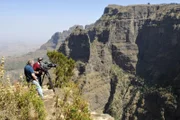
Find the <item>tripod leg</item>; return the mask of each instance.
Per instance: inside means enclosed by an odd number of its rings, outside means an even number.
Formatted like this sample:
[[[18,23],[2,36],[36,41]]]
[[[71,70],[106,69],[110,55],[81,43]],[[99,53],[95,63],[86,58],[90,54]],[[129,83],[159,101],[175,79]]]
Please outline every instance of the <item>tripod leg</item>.
[[[42,84],[43,86],[43,82],[45,77],[45,73],[44,72],[43,77],[41,83],[42,81]]]
[[[53,90],[54,94],[55,92],[55,90],[52,82],[51,77],[49,73],[50,72],[46,72],[46,74],[49,80],[50,86]]]

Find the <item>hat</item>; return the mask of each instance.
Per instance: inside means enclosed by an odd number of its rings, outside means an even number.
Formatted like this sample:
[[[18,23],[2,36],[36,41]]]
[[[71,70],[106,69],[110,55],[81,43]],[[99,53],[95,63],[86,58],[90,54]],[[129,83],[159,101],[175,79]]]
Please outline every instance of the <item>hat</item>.
[[[38,61],[42,61],[44,59],[40,57],[39,56]]]

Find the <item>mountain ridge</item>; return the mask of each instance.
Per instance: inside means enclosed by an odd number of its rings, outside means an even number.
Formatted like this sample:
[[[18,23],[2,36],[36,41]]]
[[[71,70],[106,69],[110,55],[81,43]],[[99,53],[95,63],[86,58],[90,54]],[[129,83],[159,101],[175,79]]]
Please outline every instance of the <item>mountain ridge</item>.
[[[8,43],[4,42],[0,45],[0,57],[4,56],[5,57],[12,56],[16,57],[14,56],[19,56],[29,52],[35,51],[40,45],[41,44],[32,43],[31,47],[30,45],[29,47],[29,43],[26,43],[22,41],[18,41],[16,42],[12,42]]]
[[[79,72],[79,76],[74,80],[81,83],[84,97],[90,102],[91,109],[103,112],[108,113],[118,120],[133,119],[145,120],[155,119],[172,120],[179,119],[179,83],[180,79],[179,75],[180,71],[179,62],[180,56],[179,52],[180,40],[179,34],[180,14],[180,4],[168,4],[152,5],[146,4],[148,5],[136,5],[126,6],[110,5],[105,8],[104,13],[94,24],[90,29],[75,29],[60,47],[59,51],[71,58],[77,61],[77,65]]]

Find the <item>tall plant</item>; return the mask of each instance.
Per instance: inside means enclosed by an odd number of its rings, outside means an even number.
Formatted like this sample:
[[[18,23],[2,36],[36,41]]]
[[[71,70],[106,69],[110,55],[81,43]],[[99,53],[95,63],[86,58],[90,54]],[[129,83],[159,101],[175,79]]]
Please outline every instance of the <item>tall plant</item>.
[[[57,63],[57,66],[55,70],[56,77],[55,82],[55,86],[58,87],[62,87],[62,86],[67,84],[65,83],[69,83],[68,82],[73,75],[73,71],[75,66],[75,62],[74,60],[70,58],[70,59],[66,57],[66,56],[59,52],[55,51],[48,51],[47,54],[51,62],[55,63],[56,65]]]

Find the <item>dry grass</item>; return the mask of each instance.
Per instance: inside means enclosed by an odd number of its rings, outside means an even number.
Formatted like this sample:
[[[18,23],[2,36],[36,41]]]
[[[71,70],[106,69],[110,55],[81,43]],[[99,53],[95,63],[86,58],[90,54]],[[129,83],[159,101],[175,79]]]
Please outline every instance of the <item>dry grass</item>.
[[[0,64],[0,119],[5,120],[3,119],[10,120],[32,120],[36,120],[36,119],[40,120],[44,120],[46,116],[43,102],[37,94],[37,93],[34,87],[33,86],[29,88],[25,85],[18,82],[16,84],[12,85],[11,85],[9,77],[4,75],[5,72],[4,67],[4,58],[2,58]]]

